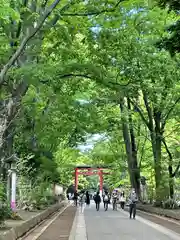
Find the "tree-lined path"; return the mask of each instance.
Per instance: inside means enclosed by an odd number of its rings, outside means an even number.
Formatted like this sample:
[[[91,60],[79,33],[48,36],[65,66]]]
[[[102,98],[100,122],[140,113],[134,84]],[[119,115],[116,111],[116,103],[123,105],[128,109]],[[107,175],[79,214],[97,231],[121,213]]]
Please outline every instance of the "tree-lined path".
[[[180,220],[180,164],[180,50],[179,17],[180,5],[178,0],[14,0],[0,0],[0,240],[8,230],[11,235],[12,227],[21,225],[21,231],[15,227],[13,231],[17,239],[42,220],[59,211],[64,205],[65,196],[78,190],[89,190],[91,197],[93,192],[123,188],[126,197],[129,193],[130,188],[134,188],[142,205],[146,203],[157,212],[172,211],[175,218]],[[101,224],[99,231],[109,234],[111,227],[115,237],[121,231],[125,237],[133,238],[128,232],[131,227],[135,237],[142,233],[135,232],[141,224],[149,232],[149,235],[164,236],[156,230],[152,230],[143,222],[129,222],[122,213],[109,213],[100,219]],[[95,228],[94,219],[98,220],[104,212],[94,213],[92,209],[86,209],[85,216],[86,228],[91,239],[91,227]],[[118,229],[116,222],[123,222]],[[102,233],[95,229],[97,237]],[[65,234],[67,239],[70,224]],[[110,227],[106,222],[115,223]],[[100,166],[96,170],[92,166]],[[112,166],[106,169],[102,166]]]
[[[112,208],[105,212],[102,205],[99,212],[95,211],[95,206],[93,203],[90,208],[86,208],[84,214],[77,212],[69,240],[98,240],[102,239],[107,240],[112,240],[110,239],[117,240],[121,239],[124,240],[145,240],[143,239],[150,240],[176,240],[180,239],[180,234],[176,233],[169,229],[157,224],[147,220],[143,217],[139,217],[135,220],[132,219],[130,220],[127,212],[121,211],[112,211]]]

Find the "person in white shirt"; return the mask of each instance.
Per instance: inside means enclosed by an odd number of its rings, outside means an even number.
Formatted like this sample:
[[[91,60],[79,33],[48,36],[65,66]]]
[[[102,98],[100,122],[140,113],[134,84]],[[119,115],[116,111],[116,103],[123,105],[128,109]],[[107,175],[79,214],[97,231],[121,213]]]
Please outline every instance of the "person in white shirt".
[[[79,209],[80,213],[83,213],[84,211],[86,199],[86,195],[84,191],[83,190],[79,196],[79,206],[80,208]]]
[[[125,203],[125,194],[123,190],[120,194],[120,205],[122,209],[124,209]]]
[[[116,191],[112,194],[112,198],[113,210],[117,210],[118,194],[118,191]]]

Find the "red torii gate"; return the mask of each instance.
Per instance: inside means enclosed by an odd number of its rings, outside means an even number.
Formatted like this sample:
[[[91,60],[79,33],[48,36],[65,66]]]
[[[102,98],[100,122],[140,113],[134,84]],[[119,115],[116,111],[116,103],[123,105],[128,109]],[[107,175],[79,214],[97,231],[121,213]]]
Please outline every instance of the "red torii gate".
[[[91,176],[94,175],[99,175],[100,190],[101,194],[103,190],[103,175],[108,174],[112,174],[109,172],[105,172],[102,170],[109,170],[109,168],[107,167],[98,167],[82,166],[77,166],[75,169],[75,190],[79,189],[78,188],[78,176],[81,175]]]

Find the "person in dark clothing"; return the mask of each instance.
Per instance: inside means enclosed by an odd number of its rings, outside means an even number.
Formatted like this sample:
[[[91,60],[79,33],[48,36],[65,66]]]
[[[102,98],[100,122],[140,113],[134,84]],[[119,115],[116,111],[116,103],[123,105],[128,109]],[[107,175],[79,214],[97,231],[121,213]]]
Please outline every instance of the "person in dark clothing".
[[[86,193],[86,204],[89,205],[90,205],[90,196],[88,190]]]
[[[110,202],[110,194],[109,196],[108,191],[105,191],[105,194],[103,196],[104,208],[106,212],[108,209],[108,205]]]
[[[133,219],[135,219],[136,213],[136,204],[138,200],[136,193],[134,188],[133,188],[129,196],[129,214],[130,214],[129,216],[130,220],[133,214]]]
[[[75,206],[77,206],[78,197],[79,195],[77,191],[77,189],[74,194],[74,198],[73,198]]]
[[[66,194],[68,200],[70,200],[69,193]]]
[[[95,195],[94,199],[96,206],[96,210],[99,211],[101,200],[101,198],[98,191],[96,195]]]

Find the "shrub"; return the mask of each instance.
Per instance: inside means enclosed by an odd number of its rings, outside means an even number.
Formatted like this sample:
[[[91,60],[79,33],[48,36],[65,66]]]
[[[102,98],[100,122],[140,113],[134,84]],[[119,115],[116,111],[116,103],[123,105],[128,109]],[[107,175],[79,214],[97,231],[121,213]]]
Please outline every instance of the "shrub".
[[[163,202],[162,206],[163,204],[163,208],[168,209],[178,209],[179,207],[177,202],[173,199],[168,199],[164,201]]]
[[[0,205],[0,224],[2,225],[4,223],[5,219],[10,218],[11,218],[12,212],[12,211],[8,204],[1,202]]]

